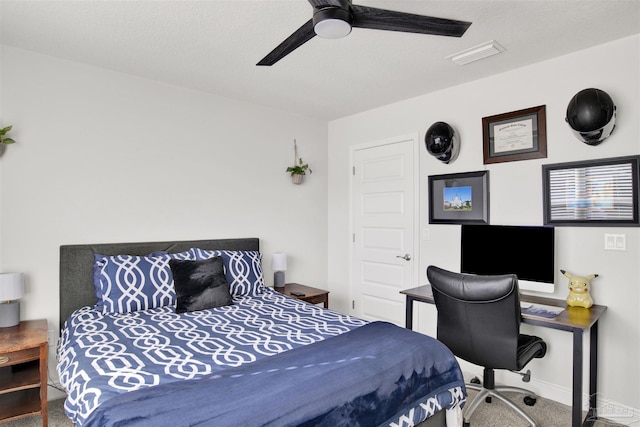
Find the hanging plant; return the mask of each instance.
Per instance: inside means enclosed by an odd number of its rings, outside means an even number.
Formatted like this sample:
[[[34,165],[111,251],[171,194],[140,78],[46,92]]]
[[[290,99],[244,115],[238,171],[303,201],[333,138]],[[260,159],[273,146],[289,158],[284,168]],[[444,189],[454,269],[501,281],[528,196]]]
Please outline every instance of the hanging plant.
[[[12,129],[11,125],[4,128],[0,129],[0,143],[3,144],[11,144],[15,143],[15,140],[6,136],[6,134]]]
[[[11,144],[15,143],[15,140],[6,136],[6,135],[12,128],[12,126],[8,126],[1,129],[0,130],[0,155],[2,155],[4,151],[5,146]]]
[[[304,175],[306,175],[307,171],[311,174],[312,172],[308,164],[304,163],[302,158],[298,158],[297,153],[297,143],[294,138],[294,165],[286,169],[286,172],[289,172],[291,175],[293,183],[297,185],[302,183]]]

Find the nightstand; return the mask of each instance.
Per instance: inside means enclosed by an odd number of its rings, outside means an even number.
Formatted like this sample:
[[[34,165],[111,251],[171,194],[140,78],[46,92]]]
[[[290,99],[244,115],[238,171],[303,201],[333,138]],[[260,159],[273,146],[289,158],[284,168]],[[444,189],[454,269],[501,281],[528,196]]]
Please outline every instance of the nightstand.
[[[42,414],[42,427],[47,427],[48,423],[47,414],[47,369],[48,331],[47,320],[37,320],[23,321],[16,326],[4,328],[0,328],[0,423],[33,415]]]
[[[296,283],[287,283],[284,288],[273,288],[277,291],[289,296],[314,304],[324,303],[324,308],[328,308],[328,297],[329,291],[324,290]],[[300,296],[292,295],[291,292],[300,292],[304,294],[304,296]]]

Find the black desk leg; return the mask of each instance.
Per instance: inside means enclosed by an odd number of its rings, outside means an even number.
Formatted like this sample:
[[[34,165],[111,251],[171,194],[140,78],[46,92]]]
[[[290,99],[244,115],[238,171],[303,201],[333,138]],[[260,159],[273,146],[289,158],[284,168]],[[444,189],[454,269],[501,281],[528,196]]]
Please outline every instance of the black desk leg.
[[[592,426],[597,419],[597,375],[598,341],[598,322],[595,322],[593,326],[590,329],[590,356],[589,379],[589,407],[584,426]]]
[[[413,310],[413,303],[414,299],[408,295],[407,295],[406,299],[405,318],[405,323],[406,329],[412,330]]]
[[[576,328],[573,331],[573,385],[572,408],[572,427],[580,427],[582,424],[582,406],[581,402],[582,396],[582,385],[583,363],[583,341],[582,330]]]

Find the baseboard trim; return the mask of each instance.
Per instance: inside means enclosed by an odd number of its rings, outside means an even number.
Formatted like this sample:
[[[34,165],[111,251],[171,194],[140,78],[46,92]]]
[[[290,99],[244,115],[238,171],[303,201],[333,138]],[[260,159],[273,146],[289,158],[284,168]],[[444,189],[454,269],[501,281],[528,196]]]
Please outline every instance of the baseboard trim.
[[[619,424],[631,426],[640,423],[640,409],[627,406],[605,398],[598,393],[596,413],[599,419],[605,419]]]

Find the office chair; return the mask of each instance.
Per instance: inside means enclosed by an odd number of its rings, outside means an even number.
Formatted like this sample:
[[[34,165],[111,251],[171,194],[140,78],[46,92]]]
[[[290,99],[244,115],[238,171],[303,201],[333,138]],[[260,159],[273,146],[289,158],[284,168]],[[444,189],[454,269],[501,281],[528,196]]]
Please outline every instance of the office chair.
[[[524,393],[526,405],[533,405],[537,396],[531,391],[515,387],[495,386],[494,369],[504,369],[519,372],[534,358],[542,358],[546,352],[546,344],[540,337],[520,334],[520,325],[521,319],[518,283],[516,275],[474,275],[455,273],[431,265],[427,269],[427,278],[432,287],[437,313],[437,338],[447,346],[457,356],[469,362],[484,367],[482,387],[475,384],[466,384],[467,388],[478,390],[478,395],[466,410],[464,417],[464,425],[469,427],[469,418],[484,398],[489,403],[492,397],[498,398],[527,420],[532,426],[536,426],[534,420],[500,392],[505,391],[514,391]]]

